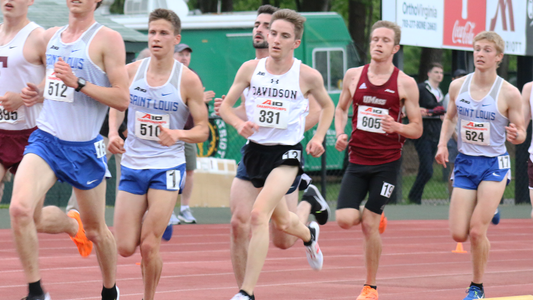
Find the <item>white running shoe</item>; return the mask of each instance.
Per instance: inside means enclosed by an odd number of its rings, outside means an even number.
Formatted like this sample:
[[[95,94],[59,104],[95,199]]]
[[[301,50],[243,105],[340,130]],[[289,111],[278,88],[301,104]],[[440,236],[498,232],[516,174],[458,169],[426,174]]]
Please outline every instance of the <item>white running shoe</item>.
[[[180,223],[180,221],[177,217],[174,211],[173,210],[171,217],[169,221],[169,225],[179,225]]]
[[[231,298],[231,300],[255,300],[255,297],[252,295],[251,297],[240,291],[236,295]]]
[[[318,244],[318,239],[320,231],[319,224],[313,220],[308,227],[311,232],[311,244],[306,247],[306,253],[308,262],[313,270],[321,270],[323,265],[323,254]]]
[[[187,209],[180,211],[180,213],[178,215],[178,219],[183,222],[189,224],[196,223],[196,220],[191,211],[190,208],[187,208]]]

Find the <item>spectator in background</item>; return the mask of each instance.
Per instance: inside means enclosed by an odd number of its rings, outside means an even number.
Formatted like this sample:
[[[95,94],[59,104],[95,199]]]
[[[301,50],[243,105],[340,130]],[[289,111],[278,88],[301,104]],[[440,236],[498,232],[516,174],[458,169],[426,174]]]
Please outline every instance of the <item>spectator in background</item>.
[[[451,139],[448,142],[447,146],[449,153],[449,162],[448,167],[443,169],[443,174],[445,174],[444,178],[448,181],[448,188],[450,197],[452,192],[453,187],[453,183],[451,179],[451,172],[453,172],[455,159],[458,153],[457,140],[457,134],[458,133],[454,132]],[[453,74],[452,81],[456,79],[460,78],[468,74],[465,70],[461,69],[457,69]],[[444,98],[442,105],[446,111],[448,110],[449,98],[449,92]]]
[[[439,63],[431,63],[428,72],[428,80],[422,83],[418,84],[419,92],[419,99],[420,108],[423,119],[423,135],[418,139],[414,140],[414,144],[419,158],[419,167],[416,179],[409,193],[409,199],[412,203],[421,204],[422,195],[426,184],[431,178],[433,174],[433,160],[436,154],[442,122],[440,116],[444,114],[445,110],[442,104],[444,96],[438,85],[443,81],[443,66]]]
[[[196,168],[196,161],[197,149],[196,144],[185,143],[186,173],[186,181],[181,196],[181,205],[180,212],[177,217],[173,212],[170,221],[172,225],[179,224],[180,222],[189,223],[196,223],[196,220],[191,211],[189,205],[193,187],[193,179],[194,171]],[[186,66],[189,67],[191,60],[192,49],[186,44],[182,43],[175,46],[174,58]],[[204,101],[206,104],[212,100],[215,95],[214,91],[204,91]],[[190,116],[185,125],[185,129],[193,128],[194,124]]]
[[[150,50],[149,48],[144,48],[138,55],[136,59],[136,61],[138,61],[148,57],[151,55]]]

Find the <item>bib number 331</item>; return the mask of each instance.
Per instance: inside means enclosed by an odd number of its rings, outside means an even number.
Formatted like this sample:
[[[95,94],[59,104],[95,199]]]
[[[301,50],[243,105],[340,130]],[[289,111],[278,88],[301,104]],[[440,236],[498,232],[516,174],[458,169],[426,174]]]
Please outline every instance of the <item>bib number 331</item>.
[[[289,116],[289,105],[288,101],[278,99],[276,100],[262,100],[256,104],[254,115],[255,123],[262,127],[270,127],[280,129],[286,129],[287,127]]]

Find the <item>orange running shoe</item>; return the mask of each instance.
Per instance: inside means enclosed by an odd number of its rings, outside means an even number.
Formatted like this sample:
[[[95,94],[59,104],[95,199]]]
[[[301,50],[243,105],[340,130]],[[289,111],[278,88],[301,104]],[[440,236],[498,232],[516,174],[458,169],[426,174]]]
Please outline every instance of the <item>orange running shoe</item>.
[[[385,230],[387,226],[387,219],[384,214],[384,211],[381,215],[381,217],[379,227],[379,233],[382,234]]]
[[[70,210],[67,215],[71,218],[75,219],[78,223],[79,228],[77,234],[73,237],[69,237],[73,240],[77,247],[81,256],[84,257],[88,257],[92,251],[93,245],[91,241],[87,239],[80,216],[79,212],[76,210]]]
[[[356,300],[378,300],[378,294],[377,290],[374,289],[369,286],[364,286],[362,291],[361,293]]]

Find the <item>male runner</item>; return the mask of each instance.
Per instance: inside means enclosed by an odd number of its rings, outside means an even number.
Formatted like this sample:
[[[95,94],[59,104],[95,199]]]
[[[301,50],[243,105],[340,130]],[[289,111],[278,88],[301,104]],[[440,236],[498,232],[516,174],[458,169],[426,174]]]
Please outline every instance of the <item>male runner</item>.
[[[255,196],[256,189],[251,182],[244,165],[241,160],[238,166],[237,174],[232,183],[230,198],[230,205],[232,213],[231,228],[231,255],[234,273],[238,286],[242,285],[244,278],[248,246],[250,238],[250,217]],[[306,174],[298,176],[285,196],[289,210],[297,214],[301,222],[306,223],[311,212],[315,215],[317,222],[322,225],[326,223],[328,219],[329,206],[316,187],[308,184],[310,180]],[[265,38],[270,28],[271,15],[279,9],[270,5],[264,5],[258,8],[253,31],[253,45],[256,51],[256,59],[268,58],[268,43]],[[275,246],[283,249],[287,249],[293,246],[298,238],[288,234],[275,227],[273,223],[271,225],[272,239]],[[320,107],[316,101],[309,97],[309,114],[305,121],[305,131],[314,127],[318,121]],[[245,97],[247,89],[241,97],[241,104],[233,110],[242,119],[247,121],[245,106]],[[309,186],[303,196],[302,201],[298,204],[298,192],[299,186]],[[220,105],[225,97],[215,99],[215,112],[219,114]],[[242,147],[241,154],[245,151],[247,144]]]
[[[156,288],[160,278],[162,269],[162,260],[159,251],[162,236],[176,202],[186,179],[185,165],[184,142],[196,143],[205,141],[208,137],[208,127],[207,110],[203,101],[203,88],[198,76],[184,65],[173,58],[174,47],[180,40],[181,23],[179,18],[173,11],[165,9],[156,9],[149,16],[148,42],[150,46],[151,57],[127,65],[130,84],[130,103],[128,113],[128,130],[129,134],[124,148],[124,140],[118,136],[118,129],[125,115],[114,109],[110,109],[110,141],[109,150],[114,153],[123,153],[122,174],[115,208],[114,231],[120,255],[127,257],[134,254],[137,246],[140,246],[142,271],[144,287],[144,300],[154,300]],[[182,130],[190,114],[193,118],[195,126],[189,130]]]
[[[38,265],[38,244],[35,226],[39,219],[44,196],[57,180],[70,183],[75,189],[87,238],[95,244],[103,279],[102,300],[118,300],[118,290],[115,284],[116,258],[116,246],[113,236],[105,224],[105,184],[104,177],[106,173],[105,148],[99,131],[109,106],[122,110],[127,109],[128,101],[124,45],[120,34],[95,22],[94,12],[101,2],[97,0],[85,1],[66,1],[69,12],[69,25],[62,28],[52,28],[44,32],[41,56],[46,53],[46,81],[37,86],[31,83],[21,91],[26,105],[31,106],[44,98],[43,109],[37,121],[37,129],[31,136],[15,179],[10,209],[11,223],[16,246],[30,290],[27,299],[50,299],[43,292],[40,282],[41,277]],[[54,215],[56,226],[65,226],[72,221],[58,208]]]
[[[533,82],[529,82],[524,85],[522,93],[522,97],[524,106],[524,115],[525,125],[529,123],[533,115],[532,110],[533,110],[533,106],[531,101],[533,101]],[[530,155],[528,162],[529,191],[530,199],[531,203],[533,203],[533,141],[532,141],[528,151],[529,151]],[[533,218],[533,208],[531,214],[531,218]]]
[[[324,152],[322,142],[333,116],[334,105],[324,87],[321,75],[315,70],[303,64],[294,57],[294,50],[300,45],[305,19],[293,10],[284,9],[273,13],[271,27],[268,37],[269,57],[244,63],[238,71],[234,83],[220,108],[220,112],[225,121],[235,127],[240,134],[250,140],[242,158],[249,176],[256,190],[252,198],[256,198],[251,214],[252,237],[250,241],[244,279],[240,292],[232,299],[254,299],[253,292],[266,257],[269,242],[268,225],[271,218],[276,227],[303,240],[307,251],[308,261],[313,269],[320,270],[324,259],[317,243],[319,232],[319,225],[313,221],[308,228],[299,219],[297,215],[289,211],[286,202],[281,200],[298,174],[303,174],[301,157],[302,147],[300,142],[303,138],[305,119],[309,106],[308,95],[312,95],[322,108],[316,135],[307,143],[306,151],[317,158]],[[240,118],[231,110],[236,101],[246,88],[250,88],[246,97],[246,110],[248,122]]]
[[[422,122],[418,99],[419,94],[416,82],[392,64],[393,55],[400,49],[401,28],[393,22],[379,21],[372,26],[370,45],[371,63],[362,67],[349,69],[345,75],[343,87],[336,110],[335,123],[337,138],[336,149],[342,151],[349,147],[349,164],[341,184],[336,213],[336,220],[341,228],[347,229],[360,224],[364,237],[366,280],[362,291],[357,300],[378,300],[376,277],[382,249],[382,244],[379,232],[379,224],[384,207],[389,201],[396,184],[400,163],[401,152],[405,138],[416,139],[422,135]],[[349,107],[353,103],[352,133],[349,142],[345,129]],[[404,107],[409,120],[408,124],[401,124],[401,112]],[[364,209],[360,212],[360,205],[368,193],[369,197]]]
[[[455,161],[454,174],[454,188],[451,196],[449,222],[453,239],[457,242],[464,242],[470,238],[473,270],[473,279],[464,300],[485,298],[483,286],[483,277],[488,258],[490,243],[487,237],[487,230],[502,197],[506,186],[510,180],[510,158],[505,146],[506,134],[508,142],[519,144],[525,141],[525,130],[520,93],[518,89],[497,75],[496,70],[504,55],[505,41],[495,32],[484,31],[475,36],[473,43],[475,72],[452,82],[449,89],[450,101],[443,124],[435,161],[445,166],[448,161],[447,142],[456,129],[459,153]]]

